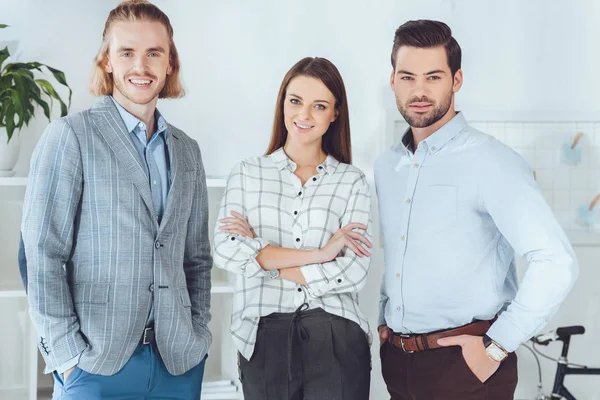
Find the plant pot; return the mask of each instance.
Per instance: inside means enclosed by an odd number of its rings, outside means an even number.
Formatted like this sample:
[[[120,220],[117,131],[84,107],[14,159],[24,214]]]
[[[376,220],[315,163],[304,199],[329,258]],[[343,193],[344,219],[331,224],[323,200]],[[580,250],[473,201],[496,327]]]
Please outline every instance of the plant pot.
[[[18,132],[14,132],[10,142],[7,143],[8,136],[4,127],[0,127],[0,177],[12,177],[15,173],[13,170],[18,160],[20,151],[20,144]]]

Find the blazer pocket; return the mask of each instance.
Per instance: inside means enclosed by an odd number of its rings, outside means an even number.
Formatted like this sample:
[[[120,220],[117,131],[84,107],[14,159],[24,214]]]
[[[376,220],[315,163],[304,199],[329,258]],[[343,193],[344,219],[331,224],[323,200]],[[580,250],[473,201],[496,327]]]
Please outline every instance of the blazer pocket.
[[[189,294],[187,288],[181,288],[179,289],[182,305],[185,307],[191,307],[191,302]]]
[[[110,283],[77,283],[72,286],[72,294],[74,303],[78,304],[82,303],[97,304],[107,304],[109,299]]]

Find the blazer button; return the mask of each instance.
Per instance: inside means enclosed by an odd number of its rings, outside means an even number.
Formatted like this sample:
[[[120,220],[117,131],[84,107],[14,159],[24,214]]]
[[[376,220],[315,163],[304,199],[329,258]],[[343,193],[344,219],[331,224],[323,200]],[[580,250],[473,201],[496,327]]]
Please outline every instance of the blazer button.
[[[161,245],[159,241],[156,241],[155,244],[155,248],[158,249],[162,246]]]
[[[152,292],[154,291],[154,284],[152,283],[149,287],[149,291]]]

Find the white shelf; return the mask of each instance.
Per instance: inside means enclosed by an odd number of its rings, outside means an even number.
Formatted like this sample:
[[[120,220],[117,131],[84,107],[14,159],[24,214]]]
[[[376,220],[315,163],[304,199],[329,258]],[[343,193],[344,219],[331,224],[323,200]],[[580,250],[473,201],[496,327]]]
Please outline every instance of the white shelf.
[[[233,284],[228,282],[218,281],[213,281],[212,284],[211,289],[211,293],[215,294],[224,293],[232,293],[236,290]]]
[[[26,186],[27,184],[28,178],[26,177],[0,177],[0,186]]]
[[[223,176],[207,175],[206,178],[207,183],[207,187],[212,188],[222,188],[226,187],[227,177]]]
[[[202,392],[201,396],[203,400],[234,400],[243,399],[241,391],[232,381],[222,380],[224,381],[207,381],[203,382],[202,388]]]
[[[0,282],[0,298],[26,298],[25,291],[21,282]]]
[[[0,283],[0,299],[5,298],[26,298],[25,291],[21,283]],[[235,289],[232,283],[227,282],[219,281],[212,281],[211,294],[222,294],[233,293]]]
[[[202,393],[200,397],[204,400],[243,400],[243,397],[241,393],[230,394],[224,393]]]
[[[28,177],[0,177],[0,187],[5,186],[26,186],[28,181]],[[224,188],[226,185],[227,177],[221,176],[208,175],[206,178],[207,183],[207,187],[212,188]]]

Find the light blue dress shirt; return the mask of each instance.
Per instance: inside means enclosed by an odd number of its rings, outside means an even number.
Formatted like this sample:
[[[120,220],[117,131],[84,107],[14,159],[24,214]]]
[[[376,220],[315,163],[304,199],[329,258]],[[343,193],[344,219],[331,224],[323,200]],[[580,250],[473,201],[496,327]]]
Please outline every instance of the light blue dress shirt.
[[[133,144],[147,169],[153,202],[159,225],[165,209],[171,182],[170,167],[167,138],[166,132],[167,128],[167,123],[157,109],[155,112],[156,130],[149,141],[147,139],[147,130],[145,124],[126,110],[111,96],[111,98],[116,106],[131,138]],[[78,364],[80,354],[58,367],[57,372],[61,374]],[[153,306],[149,315],[147,324],[150,325],[154,320]]]
[[[543,328],[556,311],[572,286],[578,274],[578,266],[574,252],[566,236],[543,197],[527,162],[511,149],[492,137],[468,126],[463,113],[459,114],[412,150],[413,135],[409,128],[402,141],[379,157],[375,166],[375,182],[378,195],[385,256],[385,272],[382,284],[379,322],[400,333],[423,333],[456,327],[470,323],[475,319],[492,319],[498,312],[502,312],[487,334],[510,353]],[[515,253],[526,259],[529,266],[519,289],[514,259]]]
[[[154,208],[160,222],[165,209],[170,185],[170,175],[168,145],[166,136],[167,124],[165,120],[157,109],[155,113],[156,129],[149,141],[147,139],[147,129],[145,124],[122,107],[115,99],[111,97],[118,110],[129,133],[133,144],[147,169]]]

